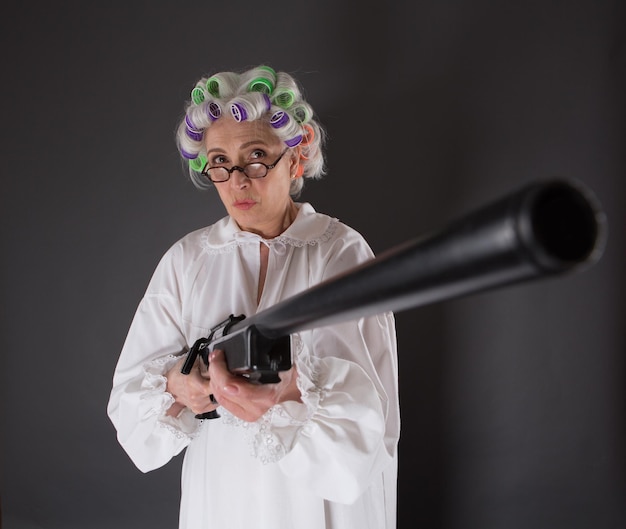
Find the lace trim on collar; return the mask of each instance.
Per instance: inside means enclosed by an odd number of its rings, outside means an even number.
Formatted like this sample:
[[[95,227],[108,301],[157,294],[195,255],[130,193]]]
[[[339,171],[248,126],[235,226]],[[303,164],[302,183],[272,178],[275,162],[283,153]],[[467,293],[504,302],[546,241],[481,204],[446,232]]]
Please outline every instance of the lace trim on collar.
[[[213,226],[206,228],[202,233],[200,239],[200,244],[203,251],[210,255],[229,253],[240,247],[250,243],[262,243],[280,253],[285,253],[287,246],[298,247],[304,247],[308,245],[312,246],[326,242],[333,238],[337,230],[338,224],[338,220],[334,218],[330,218],[327,226],[324,232],[317,236],[310,239],[303,239],[292,237],[288,235],[281,235],[272,239],[265,239],[258,235],[250,232],[240,231],[235,232],[230,240],[226,241],[223,245],[217,246],[210,242],[210,232]]]
[[[309,240],[303,240],[281,235],[272,240],[268,241],[271,245],[272,242],[276,242],[296,247],[303,247],[309,245],[313,246],[317,244],[324,243],[332,239],[337,229],[338,222],[337,219],[331,219],[327,228],[326,231],[317,237]]]

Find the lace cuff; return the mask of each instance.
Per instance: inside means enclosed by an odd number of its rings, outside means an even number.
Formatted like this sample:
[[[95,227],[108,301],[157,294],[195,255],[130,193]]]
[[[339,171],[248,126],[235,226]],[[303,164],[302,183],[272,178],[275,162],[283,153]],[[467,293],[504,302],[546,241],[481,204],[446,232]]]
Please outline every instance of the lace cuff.
[[[279,461],[284,455],[290,451],[299,435],[307,435],[310,428],[312,429],[311,418],[318,409],[323,396],[322,391],[315,385],[316,375],[309,355],[302,341],[298,335],[292,335],[292,347],[294,362],[298,371],[297,385],[301,393],[301,402],[288,401],[272,407],[256,422],[250,423],[237,418],[221,407],[222,420],[227,424],[245,429],[252,455],[265,464]]]
[[[175,398],[166,391],[167,385],[167,378],[163,375],[177,363],[180,357],[171,355],[150,361],[144,365],[144,378],[142,382],[143,395],[141,395],[140,415],[141,421],[157,415],[157,423],[178,438],[192,438],[196,436],[200,425],[193,412],[186,408],[176,417],[168,416],[167,411],[175,402]]]

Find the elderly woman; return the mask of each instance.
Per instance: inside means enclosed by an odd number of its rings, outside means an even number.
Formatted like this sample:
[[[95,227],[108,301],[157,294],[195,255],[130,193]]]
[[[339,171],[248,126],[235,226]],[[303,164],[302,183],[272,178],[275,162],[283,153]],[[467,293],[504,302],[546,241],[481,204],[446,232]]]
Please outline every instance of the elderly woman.
[[[319,178],[324,171],[323,132],[293,77],[263,65],[241,73],[223,72],[198,81],[177,132],[178,147],[194,183],[201,188],[215,186],[228,215],[211,226],[194,231],[172,246],[160,261],[134,317],[114,374],[108,413],[117,430],[119,442],[142,472],[159,468],[184,449],[180,528],[380,529],[396,527],[396,486],[399,419],[395,330],[391,313],[291,335],[293,368],[280,374],[280,383],[257,384],[228,371],[222,350],[212,351],[208,370],[200,361],[188,376],[180,372],[188,347],[231,314],[253,314],[372,258],[372,251],[361,235],[336,219],[316,212],[310,204],[295,202],[306,178]],[[221,419],[199,421],[195,415],[218,409]]]

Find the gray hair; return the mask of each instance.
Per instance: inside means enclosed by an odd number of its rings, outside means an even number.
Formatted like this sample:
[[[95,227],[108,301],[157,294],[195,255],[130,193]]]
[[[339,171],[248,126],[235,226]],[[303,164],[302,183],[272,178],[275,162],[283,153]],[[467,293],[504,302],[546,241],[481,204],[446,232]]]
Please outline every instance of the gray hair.
[[[323,147],[325,140],[325,132],[315,118],[313,110],[305,100],[295,79],[285,72],[276,72],[268,66],[259,66],[243,72],[223,72],[199,79],[191,93],[191,100],[186,103],[184,117],[177,126],[176,143],[183,160],[187,166],[191,180],[198,189],[207,189],[212,183],[200,173],[206,161],[206,149],[204,143],[204,131],[227,111],[237,121],[248,121],[263,120],[271,125],[275,135],[289,147],[301,145],[300,165],[303,169],[302,177],[291,181],[290,195],[295,198],[300,194],[304,184],[304,178],[319,178],[326,174]]]

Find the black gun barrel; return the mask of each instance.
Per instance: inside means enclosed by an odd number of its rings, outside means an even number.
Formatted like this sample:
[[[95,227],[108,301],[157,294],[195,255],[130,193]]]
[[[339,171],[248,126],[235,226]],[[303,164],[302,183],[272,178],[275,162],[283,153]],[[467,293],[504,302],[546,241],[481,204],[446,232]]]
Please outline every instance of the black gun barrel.
[[[444,229],[394,248],[363,264],[241,321],[232,326],[231,332],[253,324],[267,338],[276,338],[301,331],[391,311],[396,312],[546,276],[551,276],[585,268],[596,262],[602,256],[606,235],[606,217],[592,192],[579,181],[558,179],[535,182],[454,222]]]

